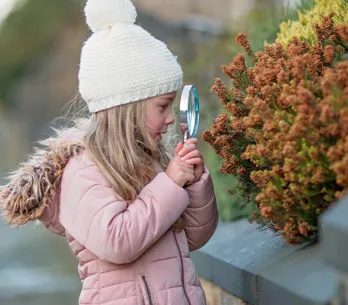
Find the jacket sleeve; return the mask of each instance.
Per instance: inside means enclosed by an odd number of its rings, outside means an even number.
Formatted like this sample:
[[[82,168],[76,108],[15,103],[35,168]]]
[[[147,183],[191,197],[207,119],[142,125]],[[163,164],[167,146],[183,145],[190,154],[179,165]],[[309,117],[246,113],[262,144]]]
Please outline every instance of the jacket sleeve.
[[[105,179],[100,172],[87,168],[77,172],[69,184],[64,186],[65,191],[61,190],[61,200],[60,221],[70,235],[100,259],[118,264],[130,263],[135,260],[164,234],[185,210],[189,202],[188,194],[184,189],[178,186],[164,173],[159,174],[143,189],[134,202],[129,205],[107,185]]]
[[[205,166],[204,172],[199,181],[187,187],[186,189],[189,195],[190,202],[183,215],[185,231],[188,241],[190,251],[196,250],[204,246],[211,238],[218,224],[219,216],[217,208],[213,183],[211,177],[207,168]]]

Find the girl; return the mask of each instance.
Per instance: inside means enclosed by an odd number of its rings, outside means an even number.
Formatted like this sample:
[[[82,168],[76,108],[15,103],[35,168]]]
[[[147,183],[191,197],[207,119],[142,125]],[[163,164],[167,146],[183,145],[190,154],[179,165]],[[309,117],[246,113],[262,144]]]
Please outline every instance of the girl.
[[[38,151],[10,177],[11,181],[1,190],[0,201],[5,217],[10,224],[22,225],[32,220],[40,220],[52,232],[65,236],[79,263],[79,274],[83,283],[79,304],[112,305],[202,305],[206,304],[204,292],[188,253],[197,249],[208,242],[217,226],[218,217],[212,180],[196,145],[197,139],[189,139],[185,144],[179,143],[174,150],[174,156],[170,159],[161,139],[174,121],[172,105],[182,84],[182,70],[176,59],[163,42],[158,41],[142,28],[134,24],[136,13],[134,6],[127,0],[88,0],[85,9],[87,21],[93,33],[83,46],[79,74],[79,92],[91,115],[87,118],[78,120],[72,128],[58,131],[57,136],[44,141],[45,148]]]

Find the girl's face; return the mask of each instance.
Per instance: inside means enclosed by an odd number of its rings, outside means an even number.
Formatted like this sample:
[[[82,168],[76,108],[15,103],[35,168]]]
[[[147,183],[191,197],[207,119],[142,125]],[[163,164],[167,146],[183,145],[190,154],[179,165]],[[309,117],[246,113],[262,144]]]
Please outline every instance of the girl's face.
[[[150,136],[157,141],[160,141],[162,138],[162,134],[166,133],[169,125],[174,124],[174,116],[172,110],[172,106],[175,100],[176,96],[176,92],[170,93],[148,99],[146,103],[146,120],[149,127]]]

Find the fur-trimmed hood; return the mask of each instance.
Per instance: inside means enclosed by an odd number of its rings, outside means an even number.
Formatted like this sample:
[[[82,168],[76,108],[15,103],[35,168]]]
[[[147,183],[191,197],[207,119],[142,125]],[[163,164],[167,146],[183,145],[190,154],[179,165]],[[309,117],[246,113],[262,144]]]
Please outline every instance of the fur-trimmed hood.
[[[2,211],[2,215],[9,224],[16,226],[24,225],[30,221],[39,220],[43,222],[48,229],[57,234],[64,235],[65,229],[59,222],[59,193],[61,180],[64,169],[70,158],[78,154],[84,150],[84,146],[82,142],[82,136],[83,126],[89,119],[82,119],[77,127],[61,130],[55,130],[55,136],[39,142],[40,148],[36,148],[34,154],[29,157],[28,161],[20,164],[19,168],[9,175],[9,184],[0,187],[0,207]]]

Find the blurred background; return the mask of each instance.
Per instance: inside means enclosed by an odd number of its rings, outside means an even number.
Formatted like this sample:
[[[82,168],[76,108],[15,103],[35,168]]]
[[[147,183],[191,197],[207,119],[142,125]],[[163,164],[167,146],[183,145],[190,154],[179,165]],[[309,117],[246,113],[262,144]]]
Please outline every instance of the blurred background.
[[[89,34],[83,15],[84,0],[0,0],[0,184],[5,184],[5,174],[12,170],[33,151],[34,142],[49,135],[52,121],[63,114],[62,109],[76,93],[78,67],[81,45]],[[289,19],[297,20],[297,8],[311,7],[312,1],[301,2],[294,0],[165,0],[132,0],[138,10],[137,22],[158,38],[166,42],[173,53],[177,54],[184,70],[184,83],[197,85],[201,100],[201,118],[200,131],[209,128],[217,113],[222,111],[217,97],[209,92],[216,76],[226,80],[221,71],[221,64],[229,64],[242,49],[234,40],[239,31],[246,33],[254,50],[260,50],[265,42],[274,43],[281,22]],[[77,271],[77,263],[65,240],[46,231],[42,226],[31,224],[19,229],[9,228],[0,220],[0,305],[40,305],[77,304],[81,285]],[[208,145],[201,140],[199,144],[213,177],[222,220],[231,221],[250,215],[250,207],[241,205],[225,191],[235,183],[230,176],[226,177],[219,173],[219,159]]]

